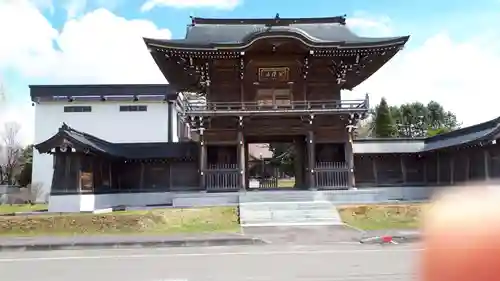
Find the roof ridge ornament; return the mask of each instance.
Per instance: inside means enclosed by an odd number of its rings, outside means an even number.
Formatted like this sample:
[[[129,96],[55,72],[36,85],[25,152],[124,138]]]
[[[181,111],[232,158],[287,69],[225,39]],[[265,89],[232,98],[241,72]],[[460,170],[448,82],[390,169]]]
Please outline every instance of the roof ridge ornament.
[[[66,131],[71,129],[64,121],[60,129],[60,131]]]

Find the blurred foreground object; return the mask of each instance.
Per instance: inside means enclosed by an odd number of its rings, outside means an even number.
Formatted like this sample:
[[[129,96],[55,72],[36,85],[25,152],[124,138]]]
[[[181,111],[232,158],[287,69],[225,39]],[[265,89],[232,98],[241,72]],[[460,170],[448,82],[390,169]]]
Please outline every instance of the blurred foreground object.
[[[421,258],[421,281],[485,281],[500,280],[500,192],[494,188],[478,185],[447,192],[436,200],[424,218],[423,234],[424,238],[424,248]]]

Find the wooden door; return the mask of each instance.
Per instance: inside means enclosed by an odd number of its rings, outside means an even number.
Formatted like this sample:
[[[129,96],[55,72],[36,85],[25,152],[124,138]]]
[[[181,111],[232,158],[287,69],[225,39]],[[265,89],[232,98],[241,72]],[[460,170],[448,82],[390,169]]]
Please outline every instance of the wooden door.
[[[267,106],[275,108],[285,106],[290,106],[292,99],[292,91],[288,88],[262,88],[257,90],[256,99],[258,106]]]

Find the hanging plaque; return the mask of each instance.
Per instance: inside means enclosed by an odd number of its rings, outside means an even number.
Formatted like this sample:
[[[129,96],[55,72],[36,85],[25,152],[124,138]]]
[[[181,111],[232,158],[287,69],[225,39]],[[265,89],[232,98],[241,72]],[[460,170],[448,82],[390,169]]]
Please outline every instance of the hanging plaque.
[[[279,67],[277,68],[259,68],[258,76],[260,76],[258,78],[260,82],[269,82],[273,81],[282,82],[287,82],[289,79],[289,68],[287,67]]]

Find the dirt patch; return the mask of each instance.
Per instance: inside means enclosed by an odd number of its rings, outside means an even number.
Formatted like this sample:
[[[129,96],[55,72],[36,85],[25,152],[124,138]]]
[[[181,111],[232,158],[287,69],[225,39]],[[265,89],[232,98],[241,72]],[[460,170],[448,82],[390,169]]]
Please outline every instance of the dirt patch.
[[[423,214],[430,206],[430,204],[422,203],[417,204],[394,204],[372,205],[342,206],[337,208],[342,219],[346,223],[357,228],[364,230],[399,229],[413,229],[417,228],[421,225],[421,221]]]
[[[0,235],[80,235],[111,234],[136,234],[140,233],[151,234],[194,232],[236,231],[239,227],[236,207],[216,207],[214,208],[170,209],[163,209],[147,211],[133,211],[115,212],[107,214],[74,214],[0,217]]]

